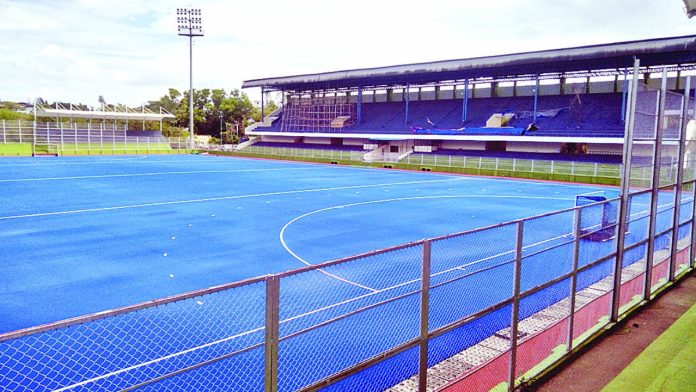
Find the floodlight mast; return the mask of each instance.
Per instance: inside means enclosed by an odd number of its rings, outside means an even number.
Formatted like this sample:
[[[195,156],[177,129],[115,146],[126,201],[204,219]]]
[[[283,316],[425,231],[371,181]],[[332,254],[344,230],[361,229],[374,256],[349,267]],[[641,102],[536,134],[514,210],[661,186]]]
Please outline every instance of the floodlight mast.
[[[177,8],[178,35],[189,37],[189,61],[190,65],[189,74],[189,129],[190,149],[194,150],[194,119],[193,96],[193,82],[192,61],[193,55],[192,44],[194,36],[203,36],[201,9],[185,8]]]
[[[683,0],[685,5],[685,11],[688,17],[691,18],[695,16],[696,16],[696,0]]]

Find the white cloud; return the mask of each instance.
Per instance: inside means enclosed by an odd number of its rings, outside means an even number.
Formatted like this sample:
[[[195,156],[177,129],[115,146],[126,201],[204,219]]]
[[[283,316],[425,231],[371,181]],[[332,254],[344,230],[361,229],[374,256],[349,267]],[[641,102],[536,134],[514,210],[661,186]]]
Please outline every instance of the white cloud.
[[[51,100],[74,101],[95,104],[98,96],[103,94],[109,101],[136,105],[164,94],[170,86],[184,91],[188,86],[188,44],[186,38],[176,36],[176,7],[191,5],[202,9],[206,36],[195,41],[194,48],[194,86],[229,89],[238,88],[245,79],[468,57],[693,33],[694,22],[685,17],[680,0],[640,2],[625,0],[432,0],[426,1],[361,0],[341,1],[313,0],[280,1],[204,0],[183,2],[126,0],[115,1],[95,0],[36,1],[0,0],[3,13],[0,27],[0,73],[4,76],[0,99],[23,100],[39,96]]]

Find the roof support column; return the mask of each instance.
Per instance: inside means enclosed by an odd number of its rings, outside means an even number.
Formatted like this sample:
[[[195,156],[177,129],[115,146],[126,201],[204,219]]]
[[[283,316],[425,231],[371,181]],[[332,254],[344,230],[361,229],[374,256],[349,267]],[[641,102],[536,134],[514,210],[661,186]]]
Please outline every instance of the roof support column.
[[[405,102],[405,125],[407,125],[409,120],[409,112],[410,94],[408,93],[410,85],[408,82],[404,90]]]
[[[388,88],[386,91],[386,102],[391,102],[392,100],[392,95],[393,89]]]
[[[462,101],[462,123],[466,123],[468,119],[468,79],[465,79],[464,86]]]
[[[435,95],[434,99],[437,100],[439,99],[440,92],[441,86],[437,85],[435,87]]]
[[[590,76],[587,76],[586,79],[586,91],[585,89],[586,94],[589,94],[590,92]]]
[[[495,98],[499,97],[499,91],[498,93],[499,83],[497,82],[492,82],[491,85],[491,97]]]
[[[562,76],[559,81],[559,95],[564,95],[565,93],[567,82],[567,80],[565,76]]]
[[[261,87],[261,122],[263,122],[265,118],[264,109],[264,92],[265,92],[263,87]]]
[[[682,71],[680,70],[677,71],[676,80],[676,85],[675,89],[679,90],[682,89],[681,82],[682,75]]]
[[[622,94],[621,119],[623,123],[624,122],[625,122],[626,113],[627,95],[627,68],[624,68],[623,73]]]
[[[517,97],[517,80],[516,80],[514,81],[513,82],[512,91],[512,95],[513,97]]]
[[[358,124],[362,123],[362,86],[358,86],[357,97],[357,102],[356,115],[357,119],[356,119]]]
[[[422,87],[418,87],[418,98],[417,96],[418,101],[421,101],[422,99]]]
[[[535,79],[534,98],[533,119],[533,123],[536,124],[537,120],[538,103],[539,89],[539,75],[537,74]]]

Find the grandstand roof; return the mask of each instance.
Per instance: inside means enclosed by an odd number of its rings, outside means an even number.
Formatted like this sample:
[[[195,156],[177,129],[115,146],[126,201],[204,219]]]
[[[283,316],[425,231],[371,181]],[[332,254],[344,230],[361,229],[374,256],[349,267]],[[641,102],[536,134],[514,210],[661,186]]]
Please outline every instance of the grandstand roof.
[[[160,121],[168,119],[173,119],[176,117],[160,108],[160,114],[149,110],[144,110],[140,111],[128,110],[119,111],[115,110],[80,110],[61,108],[47,108],[37,104],[36,111],[38,116],[43,117],[77,118],[99,120],[119,120],[123,121],[127,120],[140,121]]]
[[[249,80],[243,83],[242,88],[263,87],[269,90],[314,90],[396,85],[409,83],[414,84],[424,84],[448,80],[459,80],[486,77],[507,77],[522,75],[612,69],[618,69],[632,66],[634,56],[640,58],[641,66],[677,65],[696,62],[696,35],[622,42],[558,49],[471,58],[339,71]]]

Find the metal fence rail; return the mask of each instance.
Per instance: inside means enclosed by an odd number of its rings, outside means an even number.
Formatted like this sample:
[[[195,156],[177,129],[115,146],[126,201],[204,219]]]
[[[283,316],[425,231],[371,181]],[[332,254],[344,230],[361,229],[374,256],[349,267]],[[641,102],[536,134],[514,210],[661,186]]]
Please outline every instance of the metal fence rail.
[[[399,161],[391,162],[426,167],[441,167],[475,169],[546,174],[571,175],[601,177],[618,179],[620,172],[620,164],[605,164],[593,162],[586,162],[508,158],[496,158],[457,156],[431,154],[412,154]],[[241,154],[254,154],[283,157],[315,159],[327,159],[341,161],[363,162],[366,151],[351,151],[311,148],[278,147],[252,146],[236,151]],[[637,173],[644,176],[644,173]]]
[[[43,153],[63,155],[118,154],[135,153],[153,153],[188,149],[187,139],[179,137],[149,136],[130,136],[127,130],[123,127],[118,127],[114,124],[82,124],[62,122],[37,122],[35,127],[33,122],[25,121],[8,121],[2,120],[0,131],[0,146],[25,145],[30,147],[32,153]],[[0,150],[0,154],[13,155],[12,150]]]
[[[633,177],[632,161],[645,147],[627,143],[622,174],[624,181],[618,196],[581,206],[412,243],[124,308],[0,335],[0,387],[12,390],[141,389],[150,390],[254,390],[277,391],[304,390],[487,390],[503,384],[510,391],[571,352],[582,343],[694,267],[696,252],[696,180],[689,176],[695,169],[678,149],[674,175],[665,175],[663,152],[664,121],[656,121],[654,134],[637,137],[652,142],[651,162],[638,161],[650,176]],[[637,88],[637,63],[627,118],[627,129],[633,130]],[[678,145],[684,141],[686,121],[682,121]],[[655,113],[665,113],[665,99],[660,100]],[[665,97],[665,83],[659,95]]]
[[[619,312],[625,311],[634,296],[642,293],[642,285],[625,286],[627,281],[644,272],[647,242],[648,192],[635,194],[622,266],[622,286],[611,285],[617,238],[599,241],[590,237],[610,233],[614,235],[618,224],[603,222],[608,211],[617,211],[618,199],[427,240],[274,275],[0,336],[0,385],[41,390],[162,388],[169,389],[301,390],[318,388],[384,390],[412,377],[415,389],[419,377],[431,386],[428,375],[463,352],[474,365],[462,370],[461,376],[477,377],[481,364],[500,359],[507,364],[494,378],[489,371],[483,385],[518,382],[542,360],[568,352],[587,337],[587,331],[607,324],[611,309],[599,298],[616,290],[622,292]],[[682,197],[677,256],[690,248],[693,218],[693,181],[686,185],[692,192]],[[653,259],[655,270],[664,264],[677,273],[688,267],[687,257]],[[674,206],[663,206],[659,238],[672,229],[666,217]],[[585,315],[577,323],[573,317],[589,306],[601,307],[590,323]],[[669,250],[669,241],[657,239],[655,254]],[[543,333],[549,346],[529,345]],[[668,281],[662,271],[651,290]],[[490,247],[490,237],[505,245]],[[553,340],[547,335],[553,326]]]

